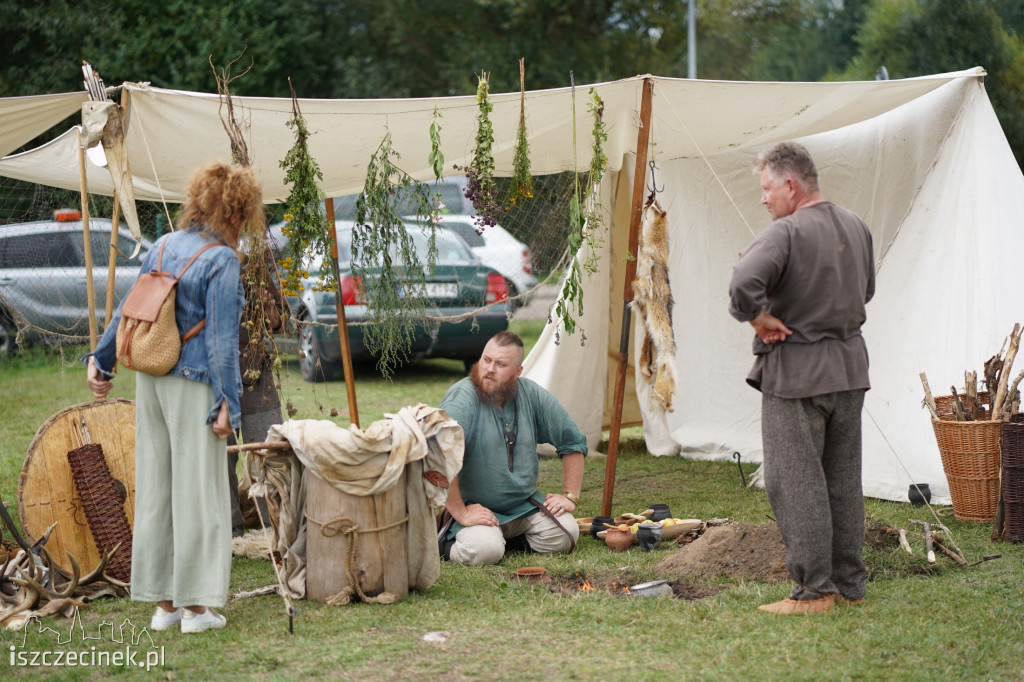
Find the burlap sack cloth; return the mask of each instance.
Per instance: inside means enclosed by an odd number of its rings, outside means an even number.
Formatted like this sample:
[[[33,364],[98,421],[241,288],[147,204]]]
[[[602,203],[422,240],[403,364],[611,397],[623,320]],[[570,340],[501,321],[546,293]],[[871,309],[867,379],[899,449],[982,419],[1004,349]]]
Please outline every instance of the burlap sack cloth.
[[[293,599],[305,597],[306,538],[305,497],[302,474],[304,466],[341,491],[352,495],[372,496],[390,489],[406,469],[406,497],[409,515],[407,534],[410,589],[424,590],[433,585],[440,573],[440,560],[437,549],[435,516],[443,509],[448,491],[424,477],[423,472],[431,470],[442,472],[449,483],[461,469],[464,451],[464,435],[461,427],[442,410],[421,403],[401,410],[373,423],[365,430],[352,426],[346,430],[327,420],[293,420],[271,427],[266,438],[268,442],[288,441],[295,456],[286,450],[268,457],[248,456],[247,465],[253,483],[249,491],[250,497],[265,497],[274,523],[270,530],[270,547],[282,558],[284,583]]]

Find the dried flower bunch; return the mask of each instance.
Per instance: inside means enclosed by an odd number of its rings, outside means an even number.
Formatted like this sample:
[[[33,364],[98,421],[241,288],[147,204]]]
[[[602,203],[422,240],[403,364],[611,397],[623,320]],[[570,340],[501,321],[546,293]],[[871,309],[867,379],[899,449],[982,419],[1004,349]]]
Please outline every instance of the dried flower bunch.
[[[502,210],[498,201],[496,184],[493,176],[495,165],[493,154],[493,127],[488,114],[494,109],[489,99],[489,90],[488,73],[481,72],[478,83],[477,98],[479,112],[477,118],[477,129],[473,159],[468,167],[460,167],[456,165],[455,169],[464,172],[468,179],[464,194],[472,203],[476,212],[475,222],[478,232],[482,232],[484,227],[497,225],[497,216]]]

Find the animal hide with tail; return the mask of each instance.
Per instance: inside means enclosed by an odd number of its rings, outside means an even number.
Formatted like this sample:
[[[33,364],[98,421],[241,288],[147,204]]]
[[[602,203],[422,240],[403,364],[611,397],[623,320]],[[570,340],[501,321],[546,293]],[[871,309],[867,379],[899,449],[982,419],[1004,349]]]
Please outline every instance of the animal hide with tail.
[[[667,261],[668,255],[668,233],[666,212],[659,205],[652,192],[645,204],[642,217],[641,233],[639,237],[636,276],[633,282],[632,310],[638,315],[645,329],[645,333],[638,364],[641,374],[652,383],[651,409],[656,406],[665,411],[672,411],[676,382],[674,364],[675,346],[672,322],[673,300],[670,287]]]

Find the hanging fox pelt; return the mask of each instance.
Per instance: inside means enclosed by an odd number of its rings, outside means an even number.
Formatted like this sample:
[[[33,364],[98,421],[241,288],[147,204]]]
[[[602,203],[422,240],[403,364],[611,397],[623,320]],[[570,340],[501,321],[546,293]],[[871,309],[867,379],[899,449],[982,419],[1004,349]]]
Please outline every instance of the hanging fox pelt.
[[[653,384],[651,400],[651,407],[657,406],[666,411],[672,411],[676,380],[674,364],[675,346],[672,322],[673,300],[670,287],[668,269],[668,231],[666,214],[651,193],[643,209],[641,232],[638,247],[636,276],[633,282],[633,299],[630,305],[646,329],[639,360],[640,373]]]

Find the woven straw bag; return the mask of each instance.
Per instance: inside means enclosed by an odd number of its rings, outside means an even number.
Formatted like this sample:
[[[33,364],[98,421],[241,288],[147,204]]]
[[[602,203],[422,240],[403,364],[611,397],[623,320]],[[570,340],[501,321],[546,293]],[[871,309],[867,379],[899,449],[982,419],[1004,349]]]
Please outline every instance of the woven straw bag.
[[[126,297],[121,310],[121,317],[116,336],[116,352],[118,361],[128,368],[155,376],[166,375],[177,363],[182,345],[196,335],[205,327],[205,318],[183,335],[179,335],[175,316],[176,286],[182,275],[205,250],[222,244],[208,244],[199,250],[176,275],[162,271],[162,258],[165,241],[161,245],[156,268],[140,275]]]

